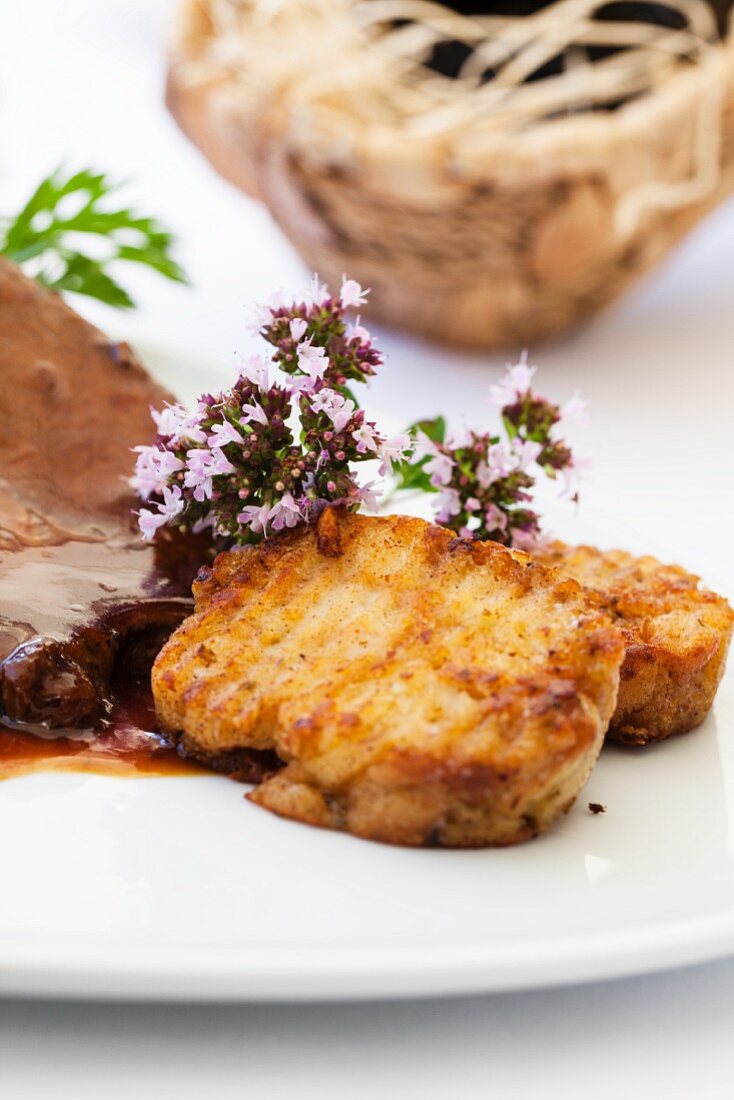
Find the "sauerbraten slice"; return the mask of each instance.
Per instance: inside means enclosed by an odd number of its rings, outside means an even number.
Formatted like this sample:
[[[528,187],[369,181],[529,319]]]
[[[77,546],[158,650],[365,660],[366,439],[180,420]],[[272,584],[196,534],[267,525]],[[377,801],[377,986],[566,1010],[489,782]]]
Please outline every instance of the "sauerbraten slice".
[[[39,287],[12,264],[0,258],[0,714],[5,724],[37,731],[97,728],[110,705],[110,678],[116,653],[131,634],[158,632],[161,640],[190,609],[190,584],[207,548],[165,535],[153,547],[143,545],[134,527],[133,500],[123,479],[132,467],[131,447],[153,437],[150,405],[159,406],[169,395],[149,377],[126,345],[112,342],[70,309],[57,294]]]

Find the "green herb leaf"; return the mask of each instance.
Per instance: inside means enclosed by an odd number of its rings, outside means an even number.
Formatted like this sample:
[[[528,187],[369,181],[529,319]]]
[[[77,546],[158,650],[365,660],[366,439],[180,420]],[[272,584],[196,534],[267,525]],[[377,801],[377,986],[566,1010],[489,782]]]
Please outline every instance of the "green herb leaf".
[[[85,169],[69,175],[58,169],[41,182],[23,209],[13,218],[0,219],[0,253],[25,268],[27,272],[47,287],[90,296],[117,308],[134,309],[135,302],[109,271],[110,266],[119,262],[142,264],[177,282],[187,283],[186,275],[170,254],[175,238],[153,218],[139,216],[128,208],[112,208],[107,198],[118,188],[104,174]]]
[[[358,398],[352,389],[346,385],[341,385],[334,388],[347,399],[352,401],[358,410],[360,407],[360,403]]]
[[[424,468],[428,458],[423,459],[415,464],[408,458],[393,467],[393,475],[396,480],[395,490],[418,490],[433,493],[439,491],[432,483]],[[431,419],[425,419],[414,423],[406,429],[411,438],[415,439],[418,433],[422,431],[433,443],[443,443],[446,435],[446,422],[444,417],[439,416]]]

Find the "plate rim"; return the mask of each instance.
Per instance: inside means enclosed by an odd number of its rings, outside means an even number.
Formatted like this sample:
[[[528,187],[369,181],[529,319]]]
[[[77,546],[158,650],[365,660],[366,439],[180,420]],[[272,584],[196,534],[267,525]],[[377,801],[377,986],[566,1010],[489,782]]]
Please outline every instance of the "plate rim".
[[[72,954],[62,947],[14,947],[0,951],[0,990],[3,994],[88,999],[249,1003],[370,1000],[510,992],[620,978],[702,963],[734,955],[734,911],[651,926],[641,930],[602,933],[589,936],[568,936],[458,947],[353,949],[337,948],[228,951],[185,947],[173,949],[133,947],[95,949]]]

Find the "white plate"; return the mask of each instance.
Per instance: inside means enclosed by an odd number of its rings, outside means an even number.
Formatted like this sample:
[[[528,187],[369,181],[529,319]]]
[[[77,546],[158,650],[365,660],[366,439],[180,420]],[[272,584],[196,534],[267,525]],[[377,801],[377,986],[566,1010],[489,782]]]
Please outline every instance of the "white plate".
[[[734,739],[734,680],[729,673],[713,713],[701,731],[641,753],[608,747],[574,810],[548,836],[518,848],[474,852],[397,849],[284,821],[244,801],[242,787],[221,777],[123,779],[67,774],[39,774],[0,783],[0,993],[94,997],[251,1000],[386,997],[503,990],[635,973],[734,953]],[[158,374],[186,397],[221,380],[178,357],[154,356]],[[604,802],[607,814],[591,816],[588,801]]]

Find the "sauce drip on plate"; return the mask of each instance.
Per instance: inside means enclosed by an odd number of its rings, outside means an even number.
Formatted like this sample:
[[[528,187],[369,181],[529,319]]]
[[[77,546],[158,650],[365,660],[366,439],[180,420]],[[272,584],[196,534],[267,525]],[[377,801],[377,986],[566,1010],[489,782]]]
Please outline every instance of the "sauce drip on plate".
[[[54,731],[44,735],[0,725],[0,780],[43,771],[68,771],[132,777],[206,774],[204,769],[192,761],[181,758],[157,731],[151,691],[146,679],[129,672],[122,672],[113,679],[113,698],[103,729],[98,731]]]

